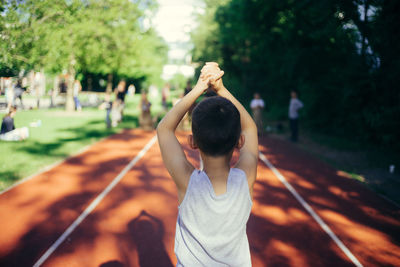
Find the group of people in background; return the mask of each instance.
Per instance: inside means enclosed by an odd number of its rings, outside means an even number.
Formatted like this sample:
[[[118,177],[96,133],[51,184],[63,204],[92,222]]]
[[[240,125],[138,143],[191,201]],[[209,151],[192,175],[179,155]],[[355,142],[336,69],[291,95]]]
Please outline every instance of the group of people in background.
[[[56,106],[55,98],[61,93],[66,93],[68,85],[67,85],[69,77],[68,74],[60,74],[52,78],[54,81],[52,88],[46,92],[46,85],[49,80],[49,78],[42,72],[31,71],[27,73],[22,72],[18,77],[0,77],[0,94],[4,94],[7,106],[6,109],[9,110],[11,106],[16,106],[20,109],[27,109],[44,107],[41,105],[41,101],[46,93],[50,96],[50,107]],[[76,79],[73,82],[73,96],[76,110],[80,111],[82,106],[79,101],[78,95],[82,88],[80,81]],[[35,104],[25,105],[23,98],[23,94],[28,94],[35,98]]]
[[[299,132],[298,128],[299,109],[303,108],[303,104],[297,97],[297,92],[293,89],[290,94],[291,98],[289,104],[288,116],[289,120],[289,126],[291,134],[289,139],[293,142],[298,142],[298,132]],[[258,131],[258,135],[262,135],[265,131],[263,121],[263,113],[265,106],[265,102],[261,97],[259,93],[254,93],[254,97],[250,103],[250,107],[252,111],[252,116],[256,124]]]
[[[23,95],[26,91],[36,98],[36,106],[39,107],[40,103],[40,98],[45,94],[46,82],[46,78],[43,72],[37,72],[31,71],[23,76],[23,72],[17,77],[0,77],[0,92],[5,95],[5,99],[7,104],[7,110],[9,110],[11,106],[15,106],[19,105],[21,109],[24,109],[25,107],[23,100]]]
[[[107,128],[114,127],[115,127],[122,121],[123,117],[123,111],[125,106],[126,88],[126,82],[125,80],[121,80],[118,84],[116,88],[114,90],[114,100],[112,100],[112,97],[110,92],[106,92],[104,102],[99,107],[106,110],[106,122]]]
[[[121,80],[116,87],[113,92],[114,96],[110,92],[106,92],[104,101],[99,107],[106,110],[106,122],[107,128],[116,127],[123,120],[125,104],[125,99],[127,94],[134,95],[136,90],[135,86],[133,84],[129,85],[128,90],[126,90],[126,80]],[[140,104],[140,108],[139,125],[142,129],[149,130],[154,129],[154,122],[151,115],[151,102],[149,101],[147,92],[143,89],[141,93]],[[163,98],[163,106],[166,105],[166,101],[167,97]]]
[[[2,78],[0,83],[2,92],[6,95],[7,107],[7,113],[2,122],[0,138],[4,140],[8,139],[13,140],[19,140],[24,139],[30,134],[25,131],[16,130],[12,119],[16,112],[17,104],[24,110],[23,95],[26,90],[37,96],[37,106],[40,106],[40,96],[44,94],[43,90],[45,82],[45,78],[43,72],[30,72],[27,76],[16,79],[8,78]],[[115,127],[122,121],[125,105],[125,98],[127,93],[134,95],[136,88],[132,83],[128,88],[125,80],[121,80],[113,91],[114,97],[111,92],[106,92],[104,100],[100,107],[106,110],[106,124],[108,128]],[[303,104],[297,97],[297,92],[292,90],[288,113],[290,133],[290,140],[294,142],[298,142],[299,125],[298,127],[299,109],[303,108]],[[142,89],[140,101],[140,107],[139,126],[144,129],[149,130],[154,128],[155,122],[151,115],[151,103],[147,92]],[[255,93],[253,98],[250,103],[253,118],[257,126],[259,136],[264,134],[266,130],[263,121],[263,116],[266,105],[259,93]],[[51,91],[51,107],[54,102],[53,97],[59,93],[66,93],[67,83],[68,77],[60,75],[55,78],[54,87]],[[79,94],[82,90],[82,84],[77,78],[73,83],[73,97],[76,111],[82,111],[82,106],[79,99]],[[164,112],[168,111],[168,103],[171,87],[167,82],[161,90],[161,95],[162,107]],[[192,106],[183,120],[179,128],[184,129],[190,129],[191,113],[194,107]],[[181,98],[190,92],[192,88],[190,80],[188,80]],[[206,92],[205,97],[212,96],[212,92]],[[5,135],[8,131],[13,133]],[[180,100],[178,98],[175,103]]]
[[[298,141],[299,129],[298,123],[299,117],[299,110],[304,106],[302,102],[298,99],[296,90],[292,90],[290,93],[290,98],[288,112],[290,135],[290,139],[293,143]],[[252,112],[252,116],[256,124],[258,131],[259,136],[263,135],[267,131],[263,122],[264,113],[266,105],[260,94],[257,91],[253,96],[253,98],[250,103],[250,108]],[[182,120],[177,129],[190,130],[191,118],[191,114],[195,106],[195,103],[188,111]],[[162,90],[162,105],[166,111],[166,103],[167,95],[169,95],[169,84],[166,84]],[[183,94],[181,98],[189,93],[192,89],[190,80],[188,80]],[[216,95],[211,91],[207,91],[204,97],[209,97]],[[277,129],[282,127],[281,123],[278,124]],[[178,99],[175,103],[180,100]]]
[[[9,77],[2,77],[0,83],[0,90],[3,94],[4,92],[7,108],[7,110],[9,110],[11,106],[15,106],[20,105],[22,109],[24,108],[23,99],[22,97],[27,88],[26,87],[26,80],[24,80],[24,84],[23,85],[23,80],[19,78],[18,79],[14,79]],[[19,103],[17,103],[17,100],[19,100]]]

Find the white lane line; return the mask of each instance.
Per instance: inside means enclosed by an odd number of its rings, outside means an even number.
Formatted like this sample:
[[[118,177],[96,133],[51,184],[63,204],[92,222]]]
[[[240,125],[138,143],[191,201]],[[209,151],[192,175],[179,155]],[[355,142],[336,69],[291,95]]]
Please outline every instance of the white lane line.
[[[304,208],[314,219],[319,225],[323,229],[350,260],[352,261],[355,266],[359,267],[363,266],[358,260],[351,252],[343,243],[333,232],[329,227],[315,211],[311,207],[298,193],[291,185],[281,173],[276,169],[264,155],[260,151],[259,157],[271,170],[276,176],[285,186]]]
[[[50,247],[39,259],[32,267],[38,267],[42,265],[48,258],[64,241],[78,226],[96,207],[104,198],[120,181],[126,174],[145,154],[157,140],[155,135],[138,154],[112,181],[90,204],[82,213],[65,231]]]

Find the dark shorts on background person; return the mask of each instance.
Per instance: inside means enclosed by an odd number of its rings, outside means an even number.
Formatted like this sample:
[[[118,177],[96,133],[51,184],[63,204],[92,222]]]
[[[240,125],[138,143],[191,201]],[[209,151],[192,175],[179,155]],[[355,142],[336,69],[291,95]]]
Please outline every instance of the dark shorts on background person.
[[[291,136],[291,141],[296,142],[298,141],[298,119],[289,119],[290,124]]]

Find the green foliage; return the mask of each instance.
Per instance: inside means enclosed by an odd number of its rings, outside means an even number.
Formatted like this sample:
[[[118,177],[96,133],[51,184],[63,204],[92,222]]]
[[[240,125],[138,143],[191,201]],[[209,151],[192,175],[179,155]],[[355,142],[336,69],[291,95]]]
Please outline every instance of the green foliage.
[[[2,7],[6,7],[0,18],[1,41],[0,50],[1,55],[0,62],[2,68],[44,70],[49,73],[60,73],[66,70],[73,75],[77,72],[83,73],[106,74],[115,74],[119,76],[158,81],[160,75],[162,71],[162,64],[166,61],[167,47],[161,38],[150,28],[145,28],[143,22],[146,18],[143,7],[153,11],[156,7],[154,1],[106,0],[29,0],[25,1],[11,0],[3,3]]]
[[[326,0],[317,1],[297,0],[231,0],[216,4],[208,0],[205,13],[201,16],[200,25],[193,37],[195,46],[193,58],[201,63],[208,60],[218,61],[225,71],[224,82],[243,102],[248,103],[254,92],[260,92],[276,119],[286,119],[290,90],[298,90],[305,105],[302,116],[304,123],[316,131],[389,146],[400,136],[400,94],[398,88],[400,74],[399,55],[396,51],[400,47],[399,34],[400,15],[399,1],[361,0],[346,1]],[[362,10],[371,8],[374,12],[368,16]]]
[[[195,45],[195,49],[193,51],[193,61],[197,62],[202,63],[209,61],[216,61],[221,62],[222,60],[220,51],[221,47],[219,46],[220,42],[220,37],[218,34],[219,25],[215,20],[215,13],[218,8],[224,6],[229,0],[215,1],[209,0],[205,0],[206,7],[205,12],[203,15],[198,14],[197,17],[199,24],[197,31],[193,32],[191,38]]]
[[[177,89],[183,90],[186,86],[187,82],[188,79],[182,74],[181,73],[177,73],[171,78],[169,82],[172,88]]]

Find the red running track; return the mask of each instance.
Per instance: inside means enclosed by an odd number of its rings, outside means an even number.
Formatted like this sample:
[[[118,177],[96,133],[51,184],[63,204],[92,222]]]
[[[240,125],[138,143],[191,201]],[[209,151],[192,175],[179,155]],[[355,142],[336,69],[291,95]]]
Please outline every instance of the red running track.
[[[173,249],[177,207],[176,189],[163,164],[156,142],[99,204],[45,260],[42,266],[173,266],[176,262]],[[27,181],[0,195],[0,266],[33,266],[39,259],[90,204],[100,194],[151,139],[156,133],[137,130],[129,130],[106,139],[92,146],[84,152]],[[400,266],[400,210],[363,187],[357,182],[342,176],[334,169],[286,142],[265,137],[260,142],[260,150],[330,228],[363,266]],[[252,256],[253,266],[355,266],[352,262],[278,179],[264,163],[259,161],[258,177],[254,192],[254,203],[251,217],[248,223],[248,233]],[[184,147],[190,160],[198,166],[198,153]],[[186,144],[185,134],[179,134],[179,139]]]

